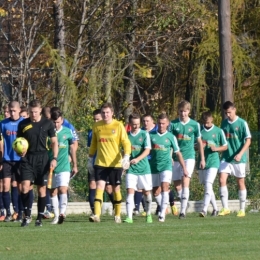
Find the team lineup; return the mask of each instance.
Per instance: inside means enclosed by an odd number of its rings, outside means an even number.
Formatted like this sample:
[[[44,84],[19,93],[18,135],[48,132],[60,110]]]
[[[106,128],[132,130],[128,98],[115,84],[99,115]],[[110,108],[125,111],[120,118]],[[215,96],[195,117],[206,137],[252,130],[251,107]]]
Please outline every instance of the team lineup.
[[[211,216],[224,216],[229,214],[227,181],[229,174],[237,179],[240,208],[236,216],[244,218],[247,192],[245,184],[246,166],[246,152],[251,143],[251,134],[246,121],[236,115],[236,106],[230,101],[225,102],[222,107],[227,117],[222,123],[220,128],[214,125],[212,113],[203,111],[200,124],[189,117],[191,106],[188,101],[181,101],[178,105],[178,118],[171,121],[165,113],[160,114],[156,120],[149,114],[142,116],[134,113],[129,116],[128,125],[124,127],[122,123],[114,119],[114,109],[111,103],[106,103],[93,112],[94,125],[88,136],[89,155],[87,164],[89,192],[89,202],[92,213],[89,217],[89,222],[100,222],[104,191],[108,194],[113,206],[115,223],[121,223],[121,207],[122,197],[121,192],[122,176],[124,172],[127,190],[125,223],[133,223],[133,214],[139,214],[139,206],[142,201],[147,224],[153,222],[151,208],[153,196],[157,205],[156,213],[159,222],[165,222],[168,204],[170,204],[172,214],[177,216],[181,219],[185,219],[190,193],[190,181],[195,168],[198,170],[200,183],[204,186],[204,204],[199,216],[206,217],[210,202],[213,208]],[[5,118],[0,124],[1,142],[0,207],[1,212],[0,221],[20,221],[22,227],[27,227],[32,220],[31,212],[33,200],[33,185],[37,186],[38,199],[35,226],[42,226],[42,217],[53,217],[51,224],[62,224],[66,217],[66,209],[68,202],[68,188],[70,179],[78,173],[76,152],[78,147],[78,137],[74,127],[64,118],[59,108],[43,108],[38,100],[32,100],[29,104],[28,110],[20,107],[19,103],[15,101],[10,102],[4,109]],[[222,210],[218,210],[213,188],[213,184],[218,174],[219,180],[219,192],[222,204]],[[175,206],[173,191],[169,189],[172,183],[177,197],[180,201],[180,210]],[[25,138],[29,147],[23,146],[24,150],[18,149],[18,142]],[[10,208],[11,200],[14,212],[12,215]],[[47,179],[49,187],[46,189]]]

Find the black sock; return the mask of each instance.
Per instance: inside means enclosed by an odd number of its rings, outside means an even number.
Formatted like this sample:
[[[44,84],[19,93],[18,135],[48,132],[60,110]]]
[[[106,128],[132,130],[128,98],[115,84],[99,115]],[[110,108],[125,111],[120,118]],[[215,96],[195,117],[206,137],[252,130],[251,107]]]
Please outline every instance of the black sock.
[[[30,202],[29,197],[29,192],[27,193],[21,193],[21,198],[24,209],[24,213],[25,217],[30,217],[29,208],[29,200]]]
[[[109,194],[108,192],[108,195],[110,200],[113,206],[113,210],[114,208],[114,199],[113,192]]]
[[[174,194],[172,190],[170,190],[169,195],[169,200],[170,206],[173,206],[174,204]]]
[[[37,220],[41,221],[42,217],[43,216],[46,203],[46,196],[44,197],[38,197],[38,203],[37,207],[38,209],[38,213]]]
[[[136,191],[134,195],[135,210],[138,211],[139,211],[141,200],[142,202],[143,193],[141,192]]]

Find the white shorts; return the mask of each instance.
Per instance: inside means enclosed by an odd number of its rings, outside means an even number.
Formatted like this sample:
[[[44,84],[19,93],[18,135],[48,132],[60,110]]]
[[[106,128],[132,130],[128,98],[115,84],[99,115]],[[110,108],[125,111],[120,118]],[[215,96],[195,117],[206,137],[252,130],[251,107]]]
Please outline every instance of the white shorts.
[[[183,171],[182,167],[179,162],[174,161],[172,178],[173,181],[182,180],[183,175]],[[186,159],[188,160],[184,160],[185,165],[188,173],[189,174],[188,176],[190,179],[192,175],[194,170],[195,164],[195,159]]]
[[[127,174],[126,175],[126,186],[127,190],[129,188],[136,190],[143,190],[148,191],[152,190],[152,178],[151,174],[140,175],[136,175],[129,173]]]
[[[198,170],[199,176],[199,180],[201,184],[206,184],[204,183],[208,182],[212,184],[214,183],[218,170],[217,168],[208,168],[210,169]]]
[[[166,182],[171,183],[172,179],[172,171],[168,170],[164,171],[163,171],[159,173],[153,174],[152,175],[152,181],[153,187],[157,187],[161,186],[162,181],[163,182]]]
[[[54,174],[53,173],[52,184],[52,188],[57,188],[62,186],[67,187],[69,186],[70,176],[70,172],[60,172],[62,173]]]
[[[245,178],[246,174],[246,163],[237,163],[239,164],[225,162],[225,161],[220,162],[219,173],[229,173],[227,174],[232,175],[238,178]]]

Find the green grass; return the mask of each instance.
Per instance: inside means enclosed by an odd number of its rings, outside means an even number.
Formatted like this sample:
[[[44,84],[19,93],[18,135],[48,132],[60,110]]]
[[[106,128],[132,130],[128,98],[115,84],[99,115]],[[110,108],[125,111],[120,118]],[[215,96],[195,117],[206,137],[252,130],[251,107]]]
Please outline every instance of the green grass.
[[[166,223],[158,223],[156,216],[153,216],[154,224],[146,224],[144,217],[134,217],[134,224],[114,224],[112,216],[102,216],[102,223],[89,223],[87,217],[82,215],[72,216],[68,216],[63,225],[50,225],[50,220],[44,220],[43,227],[35,227],[33,221],[28,228],[21,228],[19,223],[0,223],[0,259],[95,259],[208,259],[259,259],[260,245],[260,227],[259,229],[260,218],[259,214],[249,214],[244,218],[237,218],[234,213],[229,216],[212,218],[213,217],[199,218],[197,214],[189,214],[185,220],[181,220],[171,215],[167,215]]]

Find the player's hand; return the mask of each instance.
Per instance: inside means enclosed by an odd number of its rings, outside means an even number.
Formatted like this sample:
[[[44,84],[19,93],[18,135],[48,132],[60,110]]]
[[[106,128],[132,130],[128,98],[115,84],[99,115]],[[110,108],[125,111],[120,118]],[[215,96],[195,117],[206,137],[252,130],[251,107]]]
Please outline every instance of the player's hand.
[[[131,164],[137,164],[139,161],[139,159],[135,158],[131,160],[130,163]]]
[[[189,174],[186,168],[184,170],[183,168],[183,173],[186,178],[187,176],[188,178]]]
[[[199,169],[200,167],[200,169],[204,169],[206,165],[205,160],[206,159],[204,159],[200,161]]]
[[[72,170],[71,171],[70,179],[74,178],[77,173],[78,173],[78,169],[77,166],[73,166]]]
[[[243,156],[239,153],[234,157],[235,161],[240,162],[242,157]]]
[[[122,166],[124,170],[125,170],[129,169],[130,165],[130,156],[128,155],[124,155],[123,159],[122,160]]]
[[[218,150],[219,149],[215,146],[212,146],[210,147],[212,152],[217,152]]]
[[[50,163],[50,168],[55,169],[57,165],[57,160],[53,159]]]
[[[26,153],[26,151],[22,153],[18,153],[19,156],[21,157],[25,157]]]
[[[90,174],[94,174],[94,170],[93,161],[94,160],[93,157],[88,157],[88,161],[87,166],[88,171]]]

